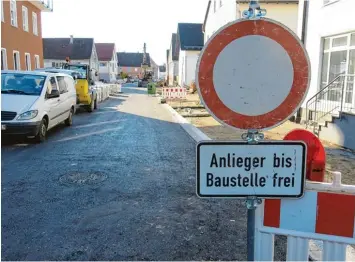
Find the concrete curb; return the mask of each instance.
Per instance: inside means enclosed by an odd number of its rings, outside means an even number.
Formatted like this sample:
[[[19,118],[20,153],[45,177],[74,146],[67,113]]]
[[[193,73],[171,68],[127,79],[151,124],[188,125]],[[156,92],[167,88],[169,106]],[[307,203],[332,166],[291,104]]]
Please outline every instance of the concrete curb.
[[[166,104],[163,104],[163,108],[164,107],[171,113],[173,118],[175,122],[180,124],[185,131],[197,142],[209,140],[211,140],[211,138],[210,138],[200,130],[189,122],[188,120],[183,117],[173,109],[170,105]]]

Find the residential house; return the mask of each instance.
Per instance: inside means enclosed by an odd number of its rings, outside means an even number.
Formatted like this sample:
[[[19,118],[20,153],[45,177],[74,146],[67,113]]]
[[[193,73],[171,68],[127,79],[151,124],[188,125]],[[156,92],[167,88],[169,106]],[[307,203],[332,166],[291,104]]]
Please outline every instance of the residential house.
[[[114,43],[96,43],[95,45],[97,54],[99,61],[99,70],[100,80],[103,80],[109,82],[113,82],[117,80],[118,76],[118,70],[117,55],[116,48]]]
[[[1,68],[1,69],[20,70],[32,70],[43,66],[42,26],[41,19],[41,12],[53,12],[52,0],[42,1],[19,1],[13,0],[5,1],[1,0]]]
[[[299,24],[298,35],[303,41],[308,52],[309,58],[311,65],[311,78],[309,91],[303,104],[297,115],[297,119],[312,120],[315,124],[317,132],[321,138],[342,146],[355,149],[355,83],[354,79],[355,71],[355,19],[351,14],[344,15],[344,10],[355,10],[355,1],[351,0],[314,0],[310,1],[300,0],[299,7]]]
[[[196,67],[198,58],[204,44],[204,40],[202,30],[202,24],[198,23],[179,23],[177,33],[177,44],[179,52],[179,65],[178,82],[181,87],[190,86],[191,82],[195,81]]]
[[[209,38],[221,27],[237,19],[242,18],[242,12],[250,7],[249,6],[250,0],[209,0],[207,7],[205,18],[203,26],[204,38],[205,44]],[[288,27],[296,33],[297,32],[298,14],[298,4],[299,0],[258,0],[261,7],[266,9],[267,13],[266,17],[280,22]]]
[[[159,66],[158,69],[158,79],[160,80],[164,80],[165,82],[166,78],[166,65],[161,65],[163,66]]]
[[[177,76],[178,78],[179,68],[179,50],[177,44],[177,34],[175,33],[173,33],[171,38],[171,42],[170,46],[168,64],[169,70],[168,81],[168,85],[170,86],[174,86],[178,81]]]
[[[72,36],[69,38],[43,38],[43,45],[44,67],[59,67],[65,63],[68,57],[71,63],[78,63],[90,65],[93,73],[92,76],[95,81],[99,81],[99,76],[95,76],[95,72],[99,73],[99,62],[93,38],[73,38]]]
[[[119,52],[117,54],[118,63],[118,67],[119,73],[123,72],[128,74],[131,77],[136,78],[140,78],[142,77],[144,72],[142,67],[143,59],[143,53],[135,52],[137,53]],[[151,61],[149,53],[146,53],[147,58],[148,68],[145,70],[151,70]]]

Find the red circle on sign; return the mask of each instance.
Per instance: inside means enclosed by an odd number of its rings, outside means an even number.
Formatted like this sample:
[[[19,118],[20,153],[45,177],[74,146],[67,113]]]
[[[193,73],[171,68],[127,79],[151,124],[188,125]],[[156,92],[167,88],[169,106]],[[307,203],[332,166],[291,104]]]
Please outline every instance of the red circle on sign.
[[[221,122],[238,129],[253,129],[262,130],[269,129],[280,124],[290,118],[295,112],[304,100],[308,90],[310,79],[310,65],[308,56],[301,43],[291,30],[272,20],[263,18],[259,20],[241,20],[228,24],[220,29],[208,42],[202,51],[198,62],[197,71],[197,85],[200,96],[204,103],[207,110]],[[235,112],[225,105],[218,95],[215,88],[213,80],[213,74],[214,66],[219,55],[227,45],[239,38],[252,35],[256,35],[268,37],[278,43],[287,53],[291,60],[293,68],[293,79],[292,86],[288,95],[278,107],[271,111],[261,115],[249,116]]]

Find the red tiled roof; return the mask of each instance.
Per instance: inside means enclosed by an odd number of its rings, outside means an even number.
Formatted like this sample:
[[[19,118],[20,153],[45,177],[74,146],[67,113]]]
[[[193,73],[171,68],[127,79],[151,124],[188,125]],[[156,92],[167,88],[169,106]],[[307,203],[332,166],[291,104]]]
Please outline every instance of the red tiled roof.
[[[115,44],[111,43],[96,43],[95,45],[97,54],[98,56],[99,61],[109,61],[111,60],[114,53],[114,50]]]

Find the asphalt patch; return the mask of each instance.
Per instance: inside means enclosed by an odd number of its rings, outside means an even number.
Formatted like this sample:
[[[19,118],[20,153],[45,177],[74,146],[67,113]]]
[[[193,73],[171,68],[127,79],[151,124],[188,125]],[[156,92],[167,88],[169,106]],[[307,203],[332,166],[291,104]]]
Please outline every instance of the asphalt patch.
[[[66,174],[62,176],[58,179],[61,184],[70,185],[80,185],[78,186],[85,185],[95,185],[100,183],[106,180],[108,177],[107,175],[100,173],[82,173],[76,172],[78,173],[72,173]]]

